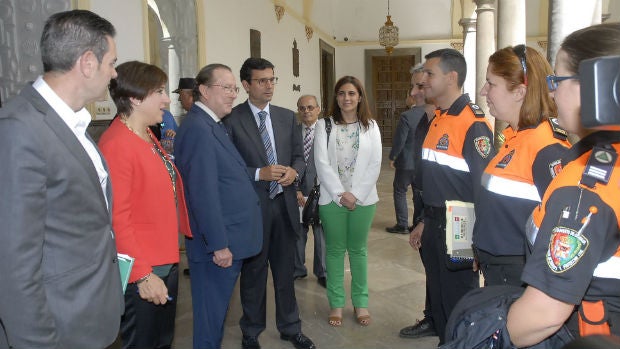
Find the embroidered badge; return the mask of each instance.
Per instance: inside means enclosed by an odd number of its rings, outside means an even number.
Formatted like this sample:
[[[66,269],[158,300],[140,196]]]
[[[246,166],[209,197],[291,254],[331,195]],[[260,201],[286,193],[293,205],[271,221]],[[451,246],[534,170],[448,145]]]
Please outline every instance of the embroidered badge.
[[[549,162],[549,167],[550,175],[554,178],[561,172],[562,168],[562,166],[561,159],[558,159],[554,161],[550,163]]]
[[[574,230],[558,226],[553,229],[550,239],[549,246],[546,256],[546,259],[549,269],[555,273],[562,273],[576,265],[584,254],[588,247],[589,243],[588,239]]]
[[[513,149],[500,160],[496,166],[496,168],[505,168],[509,163],[514,155],[515,151],[515,149]]]
[[[483,158],[487,158],[489,155],[491,151],[491,143],[489,137],[483,136],[474,139],[474,143],[476,150]]]
[[[448,134],[443,134],[441,138],[439,140],[436,146],[436,149],[443,150],[448,150],[449,142]]]

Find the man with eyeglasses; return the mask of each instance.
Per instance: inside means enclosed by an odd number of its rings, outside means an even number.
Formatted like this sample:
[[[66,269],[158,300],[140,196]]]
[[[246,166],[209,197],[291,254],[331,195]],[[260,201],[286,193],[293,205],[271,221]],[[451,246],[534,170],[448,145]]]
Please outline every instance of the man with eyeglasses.
[[[399,120],[393,139],[392,148],[389,155],[390,163],[390,167],[395,169],[395,173],[393,183],[393,198],[396,217],[396,225],[384,228],[388,233],[405,234],[409,233],[407,197],[408,188],[410,186],[413,192],[414,215],[411,230],[416,225],[416,218],[420,216],[421,210],[417,210],[421,205],[421,196],[416,191],[415,176],[417,164],[414,143],[416,139],[415,134],[419,123],[425,115],[425,104],[423,90],[417,88],[418,94],[414,98],[416,106],[402,113]],[[413,90],[415,86],[415,82],[422,79],[422,67],[421,64],[412,71],[411,85]],[[416,206],[416,199],[418,203]]]
[[[297,198],[299,207],[303,208],[307,198],[315,183],[316,179],[316,169],[314,165],[314,131],[321,109],[315,95],[304,95],[299,98],[297,103],[300,122],[298,126],[302,134],[303,147],[306,166],[305,172],[301,174],[297,189]],[[311,225],[314,237],[314,251],[313,272],[316,277],[318,282],[322,287],[326,287],[325,244],[322,226],[319,221]],[[302,235],[297,239],[294,277],[297,279],[303,278],[307,276],[307,269],[305,265],[305,252],[307,240],[307,235],[309,231],[309,226],[302,223]]]
[[[193,348],[220,348],[223,336],[224,322],[231,297],[244,260],[260,252],[262,245],[262,231],[260,202],[254,190],[252,177],[247,174],[245,162],[228,136],[221,119],[230,113],[238,92],[234,76],[229,67],[222,64],[210,64],[203,68],[196,77],[197,88],[194,92],[194,102],[178,132],[175,150],[176,164],[184,180],[188,209],[192,212],[190,223],[194,237],[186,240],[187,257],[191,272],[191,285],[193,312]]]
[[[273,276],[276,308],[276,323],[282,340],[290,341],[298,349],[315,349],[314,343],[302,333],[294,286],[294,266],[296,242],[301,230],[295,183],[299,174],[303,174],[305,167],[302,138],[293,111],[272,105],[271,101],[277,81],[272,63],[262,58],[248,58],[243,64],[240,70],[240,80],[249,97],[247,101],[233,108],[231,115],[225,119],[231,138],[247,164],[247,171],[254,179],[254,188],[260,199],[263,221],[263,248],[259,254],[245,261],[242,268],[240,281],[243,312],[240,325],[243,334],[242,349],[261,349],[257,338],[266,326],[266,288],[269,265]]]

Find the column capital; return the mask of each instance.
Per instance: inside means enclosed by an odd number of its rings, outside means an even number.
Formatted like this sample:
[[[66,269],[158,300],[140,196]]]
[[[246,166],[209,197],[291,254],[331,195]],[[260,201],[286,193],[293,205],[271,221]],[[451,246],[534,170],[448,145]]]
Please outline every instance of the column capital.
[[[458,24],[462,26],[463,28],[464,33],[474,32],[476,31],[476,27],[477,19],[475,18],[463,18],[459,20]]]
[[[495,10],[494,6],[495,0],[474,0],[474,4],[475,3],[477,7],[476,9],[476,13],[481,13],[479,12],[484,11]]]

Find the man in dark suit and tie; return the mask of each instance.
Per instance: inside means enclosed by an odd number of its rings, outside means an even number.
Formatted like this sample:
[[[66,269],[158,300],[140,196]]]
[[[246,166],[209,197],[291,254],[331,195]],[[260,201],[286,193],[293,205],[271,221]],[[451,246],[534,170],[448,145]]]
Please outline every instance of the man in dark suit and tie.
[[[400,117],[393,139],[393,144],[389,156],[390,162],[390,166],[395,169],[395,176],[393,182],[393,196],[396,218],[396,225],[385,228],[388,233],[409,234],[407,196],[408,188],[411,187],[413,194],[413,199],[414,209],[422,206],[422,198],[418,188],[416,193],[415,173],[417,165],[415,159],[414,145],[416,129],[420,121],[425,114],[425,111],[422,105],[418,106],[403,112]],[[420,214],[419,210],[415,210],[412,226],[415,226],[415,220]],[[413,74],[421,74],[421,70],[418,72]]]
[[[84,106],[105,97],[110,80],[117,76],[114,66],[116,61],[115,30],[110,22],[89,11],[77,10],[53,14],[46,22],[40,42],[44,72],[33,84],[28,84],[21,93],[0,110],[0,275],[0,348],[105,348],[117,338],[124,303],[111,218],[111,186],[106,165],[94,142],[85,131],[92,117]]]
[[[254,188],[261,202],[263,222],[263,249],[257,256],[248,259],[244,262],[241,273],[241,301],[244,313],[239,323],[243,334],[242,349],[259,349],[258,335],[266,328],[266,287],[269,264],[273,275],[276,306],[276,323],[281,339],[291,341],[297,349],[311,349],[315,347],[312,341],[302,333],[298,307],[295,295],[293,274],[294,270],[295,246],[300,229],[295,183],[298,173],[303,173],[305,166],[303,155],[302,137],[297,127],[294,113],[290,110],[275,106],[270,104],[277,79],[274,75],[274,66],[267,60],[260,58],[248,58],[243,64],[240,71],[240,80],[249,97],[247,101],[235,107],[225,121],[233,142],[246,163],[248,173],[254,180]]]
[[[299,98],[297,103],[300,120],[298,127],[302,134],[304,157],[306,168],[304,172],[299,175],[299,181],[297,191],[297,199],[300,207],[304,206],[307,198],[315,183],[316,177],[316,169],[314,163],[314,131],[321,109],[315,95],[304,95]],[[313,272],[317,278],[318,282],[322,287],[326,287],[325,244],[322,226],[320,222],[316,222],[312,227],[314,238],[314,251]],[[309,226],[302,223],[302,235],[298,238],[296,249],[295,270],[294,275],[295,279],[307,277],[307,269],[305,266],[305,251]]]
[[[194,324],[193,333],[193,347],[197,349],[220,349],[225,319],[230,299],[244,260],[259,253],[262,246],[262,219],[259,199],[254,190],[253,181],[246,171],[246,164],[228,136],[221,119],[229,114],[238,92],[234,76],[229,67],[221,64],[211,64],[201,69],[196,78],[194,97],[196,101],[189,111],[177,134],[175,150],[175,162],[184,180],[191,227],[194,237],[186,240],[186,249],[192,277],[191,284]]]

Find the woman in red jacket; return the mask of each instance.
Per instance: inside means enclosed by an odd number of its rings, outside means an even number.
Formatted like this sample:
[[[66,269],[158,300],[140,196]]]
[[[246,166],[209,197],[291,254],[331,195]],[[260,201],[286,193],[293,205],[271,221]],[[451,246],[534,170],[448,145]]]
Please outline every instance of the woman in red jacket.
[[[117,66],[118,77],[110,82],[110,93],[117,107],[117,115],[106,132],[102,135],[99,145],[109,167],[113,192],[113,227],[118,251],[134,257],[135,261],[125,294],[125,313],[121,320],[121,336],[124,348],[134,347],[169,348],[173,340],[178,282],[178,263],[179,259],[178,236],[179,232],[191,237],[181,178],[171,159],[147,126],[162,122],[163,109],[171,101],[165,92],[166,74],[156,66],[134,61]]]

